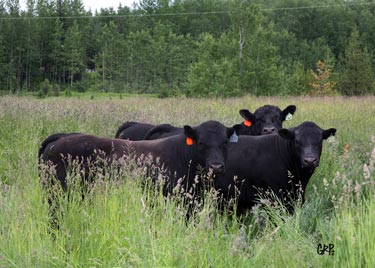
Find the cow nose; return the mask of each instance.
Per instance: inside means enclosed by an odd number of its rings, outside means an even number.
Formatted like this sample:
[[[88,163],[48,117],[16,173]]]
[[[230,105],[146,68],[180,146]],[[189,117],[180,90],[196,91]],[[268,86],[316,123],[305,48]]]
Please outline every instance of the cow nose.
[[[208,165],[209,170],[213,172],[214,173],[219,174],[224,172],[225,168],[224,169],[224,164],[222,163],[212,163]]]
[[[305,157],[303,160],[305,165],[317,165],[318,162],[316,157]]]
[[[263,130],[263,134],[270,134],[275,133],[276,129],[275,127],[264,127]]]

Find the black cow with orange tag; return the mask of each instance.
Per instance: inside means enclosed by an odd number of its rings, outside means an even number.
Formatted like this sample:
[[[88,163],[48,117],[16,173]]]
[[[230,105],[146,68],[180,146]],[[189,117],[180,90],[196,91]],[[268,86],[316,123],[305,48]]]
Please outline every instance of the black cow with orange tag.
[[[296,110],[296,106],[290,105],[283,110],[276,106],[270,105],[264,105],[256,110],[254,114],[245,109],[240,110],[240,115],[245,119],[243,123],[236,125],[236,129],[237,135],[261,135],[274,133],[282,127],[282,122],[291,119]],[[115,138],[134,140],[150,140],[163,138],[183,133],[183,128],[177,127],[167,124],[154,125],[140,122],[124,122],[118,129],[116,133]]]
[[[56,177],[61,184],[63,189],[66,190],[68,186],[67,175],[70,169],[70,164],[74,161],[78,162],[81,170],[83,174],[90,174],[90,178],[83,176],[84,180],[95,179],[93,172],[92,164],[104,162],[110,165],[114,162],[128,161],[129,156],[134,156],[136,160],[148,158],[150,164],[156,168],[162,169],[155,180],[162,176],[165,182],[164,193],[171,193],[176,184],[182,181],[182,186],[187,191],[193,184],[198,173],[199,165],[214,174],[220,174],[225,172],[225,162],[227,155],[227,148],[235,129],[226,127],[217,121],[207,121],[196,127],[185,125],[183,129],[183,133],[162,139],[155,140],[133,141],[118,139],[105,138],[86,134],[55,134],[48,137],[42,143],[38,153],[40,161],[52,168],[56,170]]]
[[[296,110],[296,105],[291,105],[287,106],[283,111],[279,107],[272,105],[265,105],[257,109],[253,114],[248,109],[243,109],[239,111],[240,115],[243,117],[244,121],[243,123],[238,125],[236,129],[238,135],[249,135],[253,136],[269,134],[277,133],[278,130],[282,128],[282,123],[286,120],[290,120],[295,112]]]

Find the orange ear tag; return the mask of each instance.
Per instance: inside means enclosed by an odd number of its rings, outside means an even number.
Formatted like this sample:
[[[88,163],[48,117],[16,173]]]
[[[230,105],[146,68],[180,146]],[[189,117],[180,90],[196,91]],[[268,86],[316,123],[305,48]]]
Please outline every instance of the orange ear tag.
[[[189,137],[186,138],[186,143],[188,146],[192,146],[193,144],[193,139]]]
[[[245,126],[250,127],[252,126],[252,122],[248,120],[246,120],[243,122]]]

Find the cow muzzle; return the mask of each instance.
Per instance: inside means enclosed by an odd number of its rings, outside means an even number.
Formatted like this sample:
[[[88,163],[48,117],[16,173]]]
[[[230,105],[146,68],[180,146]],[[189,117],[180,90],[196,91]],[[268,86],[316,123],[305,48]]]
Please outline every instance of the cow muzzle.
[[[308,168],[315,168],[319,166],[319,159],[316,157],[310,156],[308,157],[304,157],[303,160],[303,167]]]
[[[264,127],[262,133],[263,134],[272,134],[276,132],[276,128],[274,127]]]
[[[208,168],[209,172],[212,172],[214,174],[220,174],[225,172],[225,167],[223,163],[216,162],[214,163],[208,164]]]

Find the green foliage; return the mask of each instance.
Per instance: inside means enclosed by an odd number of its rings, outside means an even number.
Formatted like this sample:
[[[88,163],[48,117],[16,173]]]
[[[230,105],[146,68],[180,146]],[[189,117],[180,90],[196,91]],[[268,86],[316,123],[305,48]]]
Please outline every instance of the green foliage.
[[[236,71],[235,65],[236,63],[231,56],[233,53],[233,46],[228,46],[227,39],[227,38],[224,34],[218,41],[211,34],[205,34],[201,37],[202,41],[198,43],[198,53],[199,57],[197,61],[190,66],[187,86],[187,96],[194,96],[202,97],[213,96],[234,96],[239,94],[238,87],[239,86],[238,82],[239,75]]]
[[[43,98],[48,96],[52,90],[52,88],[53,88],[48,79],[46,79],[40,84],[40,88],[38,93],[38,97]]]
[[[363,95],[371,93],[374,95],[375,91],[373,73],[371,63],[371,58],[369,53],[367,49],[362,49],[359,40],[359,32],[355,29],[352,33],[349,39],[348,45],[345,51],[345,56],[343,59],[343,66],[344,70],[340,77],[340,80],[338,86],[340,91],[345,95],[353,96],[354,95]]]
[[[178,97],[182,95],[182,94],[178,88],[170,88],[165,84],[163,85],[161,85],[160,91],[157,96],[160,98]]]
[[[260,7],[243,1],[234,1],[233,8],[235,11],[231,17],[234,31],[230,34],[237,40],[238,54],[237,72],[239,73],[239,86],[242,92],[257,95],[277,95],[279,88],[278,81],[282,75],[282,71],[278,71],[279,59],[276,46],[273,43],[274,30],[273,29],[273,23],[269,23],[268,27],[263,27],[265,18],[260,11]]]
[[[3,89],[5,89],[9,90],[9,87],[6,87],[9,74],[9,63],[7,63],[8,59],[7,55],[5,54],[7,53],[6,48],[5,42],[3,34],[1,34],[0,37],[0,80],[0,85],[4,86],[3,87]]]
[[[297,62],[292,65],[287,67],[287,72],[284,77],[284,82],[280,83],[279,87],[281,87],[285,84],[285,89],[281,88],[280,92],[286,95],[303,95],[307,93],[309,89],[308,85],[309,83],[309,76],[306,72],[303,67],[303,63]]]
[[[84,64],[84,48],[82,42],[82,38],[81,34],[79,30],[79,26],[75,21],[72,26],[67,30],[63,47],[64,47],[64,56],[65,60],[64,64],[68,74],[70,86],[72,86],[76,76],[81,74],[85,65]]]
[[[189,96],[218,96],[223,97],[247,94],[258,95],[302,95],[306,93],[302,71],[314,68],[317,59],[324,59],[331,69],[342,72],[337,81],[341,80],[342,94],[371,94],[370,76],[374,77],[375,63],[372,59],[375,47],[375,35],[373,29],[375,18],[371,2],[349,2],[345,0],[326,0],[320,7],[312,0],[253,1],[235,0],[194,0],[182,1],[150,0],[140,1],[138,6],[131,9],[125,6],[114,9],[102,9],[93,14],[84,10],[82,1],[28,1],[26,10],[21,10],[20,1],[6,0],[1,2],[0,15],[0,90],[17,93],[28,91],[39,91],[39,84],[46,79],[62,88],[76,84],[84,85],[85,89],[105,92],[166,94],[172,92]],[[348,76],[354,59],[349,60],[347,38],[356,27],[364,59],[361,68],[367,68],[361,75],[360,81],[368,80],[367,84],[353,90],[353,80]],[[87,71],[95,72],[95,82],[87,75]],[[211,36],[212,42],[205,41],[201,36]],[[345,60],[339,62],[342,55]],[[202,77],[198,77],[203,68]]]
[[[72,92],[70,88],[66,88],[65,91],[65,96],[67,97],[71,97],[72,96]]]

